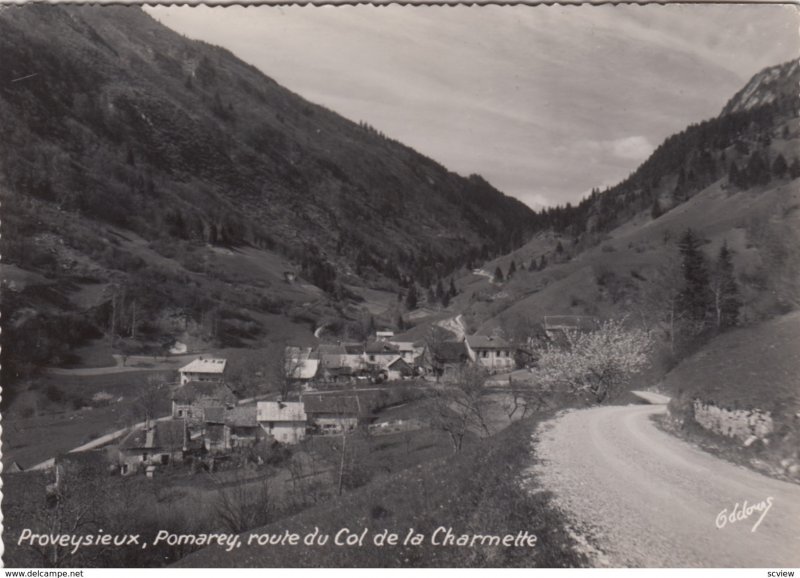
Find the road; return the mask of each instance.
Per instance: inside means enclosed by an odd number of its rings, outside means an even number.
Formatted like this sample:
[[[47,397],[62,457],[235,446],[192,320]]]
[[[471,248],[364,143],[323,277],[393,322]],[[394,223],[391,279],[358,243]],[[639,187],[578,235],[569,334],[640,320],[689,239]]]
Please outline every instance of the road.
[[[542,462],[533,468],[546,489],[554,492],[556,503],[565,510],[577,535],[588,539],[590,553],[596,566],[627,567],[800,567],[800,486],[766,477],[747,469],[716,458],[658,429],[650,417],[666,412],[665,405],[631,405],[595,408],[568,412],[542,425],[538,433],[537,453]],[[744,520],[724,521],[723,510],[741,512],[746,499],[748,506],[768,501],[771,505],[754,531],[762,512],[754,511]]]

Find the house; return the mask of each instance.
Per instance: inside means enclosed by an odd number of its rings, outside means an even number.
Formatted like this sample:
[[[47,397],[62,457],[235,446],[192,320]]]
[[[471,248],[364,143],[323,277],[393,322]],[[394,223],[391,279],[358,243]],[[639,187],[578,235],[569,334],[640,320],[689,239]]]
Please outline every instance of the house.
[[[399,353],[402,357],[404,361],[410,365],[413,365],[415,357],[417,357],[419,353],[419,349],[414,346],[416,345],[412,342],[404,342],[392,341],[391,343],[396,346]]]
[[[320,363],[320,359],[307,359],[303,360],[296,360],[287,363],[286,372],[286,377],[293,381],[304,383],[308,383],[316,377],[319,371]]]
[[[549,339],[555,341],[561,340],[566,333],[575,332],[590,332],[596,330],[599,326],[599,320],[593,316],[569,315],[547,315],[543,317],[543,329]]]
[[[296,444],[306,437],[307,416],[302,402],[262,401],[257,403],[257,421],[262,430],[279,442],[290,444]]]
[[[393,381],[411,377],[415,374],[413,368],[402,356],[397,356],[396,358],[388,362],[385,369],[386,375],[386,379],[389,381]]]
[[[257,406],[253,404],[234,407],[225,411],[224,416],[225,437],[230,448],[248,447],[256,444],[261,438],[261,434],[262,430],[257,419]]]
[[[357,395],[313,394],[302,395],[305,410],[310,426],[322,432],[337,432],[353,430],[358,426],[359,422],[367,417],[368,411]]]
[[[354,343],[356,342],[346,342],[341,344],[345,351],[347,355],[359,356],[363,357],[365,350],[365,344],[362,342]]]
[[[226,365],[226,360],[218,358],[209,358],[205,359],[201,357],[194,360],[185,366],[179,369],[180,379],[180,384],[183,385],[191,381],[202,382],[214,381],[218,382],[222,380]]]
[[[387,331],[376,331],[375,335],[377,341],[386,341],[391,340],[394,336],[394,332],[386,330]]]
[[[350,382],[365,371],[366,365],[363,354],[326,354],[322,355],[320,362],[321,369],[318,377],[327,382]]]
[[[394,344],[387,341],[375,341],[367,344],[365,348],[365,353],[367,366],[373,369],[384,370],[388,363],[394,361],[400,354],[399,348]]]
[[[465,341],[468,350],[470,359],[480,366],[492,372],[510,371],[514,369],[515,364],[513,353],[514,349],[511,344],[499,337],[478,335],[474,335],[465,337]]]
[[[206,421],[205,413],[208,408],[219,407],[231,407],[237,403],[237,397],[226,385],[215,382],[189,382],[178,387],[172,394],[172,419],[186,419],[194,423],[201,423]]]
[[[175,461],[181,461],[189,443],[188,432],[186,422],[181,419],[150,422],[141,427],[136,428],[127,435],[119,445],[119,462],[121,474],[126,475],[134,473],[149,466],[163,466]]]
[[[75,480],[85,479],[89,477],[93,478],[109,474],[114,470],[113,459],[107,448],[102,448],[78,452],[72,452],[61,454],[55,457],[53,464],[55,480],[51,490],[58,490],[65,480],[71,478]]]
[[[225,407],[221,406],[206,407],[204,413],[204,422],[201,429],[200,439],[202,442],[202,447],[210,454],[225,453],[230,450],[230,443],[226,436],[225,425]]]
[[[428,362],[433,373],[437,378],[446,381],[451,381],[457,379],[464,367],[470,360],[470,355],[465,341],[446,341],[438,344],[427,353]]]

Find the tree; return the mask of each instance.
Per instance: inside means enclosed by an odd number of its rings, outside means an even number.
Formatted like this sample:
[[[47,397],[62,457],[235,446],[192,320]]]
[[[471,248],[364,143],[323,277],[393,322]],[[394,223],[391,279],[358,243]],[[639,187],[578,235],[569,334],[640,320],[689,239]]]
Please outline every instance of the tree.
[[[775,159],[772,165],[772,174],[776,177],[780,179],[784,178],[788,170],[788,166],[785,159],[781,153]]]
[[[412,281],[408,289],[405,300],[405,304],[408,310],[413,310],[417,308],[418,302],[418,295],[416,287],[416,284]]]
[[[248,480],[245,470],[239,469],[236,473],[233,482],[227,481],[218,489],[214,506],[216,515],[224,527],[230,532],[239,533],[268,524],[271,520],[274,507],[269,490],[270,479],[263,477],[254,481]]]
[[[796,157],[789,167],[789,178],[794,179],[800,177],[800,162]]]
[[[713,268],[711,278],[711,289],[713,296],[713,304],[715,328],[719,331],[735,326],[738,322],[739,310],[741,306],[738,286],[735,277],[731,253],[725,242],[720,249],[718,256]]]
[[[500,267],[498,266],[495,271],[494,276],[494,281],[498,283],[499,283],[503,282],[504,278],[503,273]]]
[[[580,395],[589,395],[597,404],[616,397],[635,374],[647,365],[654,342],[649,331],[637,328],[626,328],[623,320],[610,320],[603,323],[597,330],[590,332],[569,331],[565,333],[566,346],[550,345],[541,353],[534,375],[538,387],[548,390],[565,391]]]
[[[538,269],[539,271],[544,270],[547,266],[548,263],[545,255],[542,255],[539,262]]]
[[[769,183],[770,177],[769,167],[762,153],[758,150],[753,152],[748,161],[747,166],[747,180],[752,185],[764,185]]]
[[[457,296],[458,292],[454,282],[454,280],[451,276],[450,280],[449,289],[449,296],[451,299]]]
[[[641,321],[646,329],[657,328],[662,331],[670,346],[670,350],[673,355],[676,353],[680,335],[682,318],[678,305],[679,296],[683,287],[681,262],[679,256],[672,251],[667,259],[660,264],[649,277],[647,282],[638,295],[638,308]]]
[[[454,454],[461,451],[465,437],[471,432],[486,436],[491,435],[486,414],[488,403],[488,390],[484,387],[488,375],[485,370],[477,365],[464,365],[454,383],[433,390],[430,408],[431,426],[444,432],[450,437]]]
[[[509,267],[507,274],[507,278],[509,279],[514,276],[517,270],[516,264],[514,260],[512,260]]]
[[[743,182],[743,176],[738,167],[737,163],[734,161],[732,161],[729,169],[728,178],[729,185],[738,188],[745,188],[747,184]]]
[[[659,218],[663,213],[663,211],[659,203],[658,197],[654,197],[651,209],[651,218],[654,220]]]
[[[708,323],[713,303],[713,296],[710,289],[710,280],[707,262],[701,248],[702,242],[692,229],[687,229],[678,245],[682,259],[683,287],[678,297],[678,310],[682,318],[694,325],[695,333],[701,333]]]

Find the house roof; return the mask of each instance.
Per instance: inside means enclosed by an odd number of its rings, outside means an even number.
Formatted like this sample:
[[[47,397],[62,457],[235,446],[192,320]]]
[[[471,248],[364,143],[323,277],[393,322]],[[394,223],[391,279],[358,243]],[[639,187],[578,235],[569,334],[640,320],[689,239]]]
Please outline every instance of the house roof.
[[[257,412],[257,406],[254,404],[250,404],[236,407],[226,410],[224,420],[227,425],[234,427],[258,427]]]
[[[344,360],[345,354],[322,354],[320,360],[321,366],[327,368],[337,368],[344,367]]]
[[[309,359],[312,353],[312,348],[308,347],[290,346],[285,347],[285,358],[292,361],[299,360],[305,360]]]
[[[399,356],[385,365],[388,368],[393,368],[396,370],[401,370],[405,369],[407,370],[411,370],[411,366],[401,357]]]
[[[466,340],[470,348],[474,350],[481,349],[508,349],[512,346],[505,340],[498,337],[479,335],[466,336]]]
[[[321,359],[329,355],[342,355],[346,354],[346,349],[340,344],[320,344],[317,348],[317,353],[319,358]]]
[[[364,343],[343,343],[342,346],[345,350],[347,354],[356,355],[363,354],[365,350],[365,346]]]
[[[312,379],[317,373],[319,369],[320,361],[319,359],[299,359],[287,364],[286,372],[288,377],[296,379]]]
[[[258,422],[265,421],[277,422],[284,421],[290,422],[295,421],[306,421],[307,417],[303,402],[282,402],[262,401],[257,403],[257,418]]]
[[[358,396],[354,395],[343,396],[343,395],[321,394],[301,396],[305,406],[305,410],[307,414],[338,414],[343,416],[348,415],[361,415],[366,413],[366,409],[362,404]]]
[[[234,393],[226,386],[217,382],[199,382],[191,381],[177,388],[172,395],[172,400],[181,403],[186,403],[193,404],[205,400],[209,400],[218,405],[223,405],[235,403],[237,399]]]
[[[377,341],[375,342],[371,342],[367,344],[365,349],[367,354],[396,354],[400,351],[398,347],[394,343]]]
[[[217,443],[221,443],[224,439],[224,428],[222,424],[214,424],[206,428],[204,438],[210,442]]]
[[[203,358],[201,357],[194,360],[179,370],[180,372],[187,373],[223,374],[226,366],[226,359],[218,358]]]
[[[212,406],[204,408],[204,421],[207,423],[223,423],[225,414],[225,408],[222,406]]]
[[[440,363],[460,363],[469,358],[469,356],[465,342],[461,341],[457,342],[453,341],[446,341],[437,345],[434,356],[436,361]]]
[[[80,452],[74,452],[61,454],[56,457],[54,461],[56,466],[64,466],[79,473],[83,472],[87,473],[91,470],[103,470],[108,467],[110,461],[107,449],[96,449]]]
[[[185,440],[185,422],[181,419],[172,420],[158,421],[151,424],[149,428],[141,427],[136,428],[126,436],[120,444],[119,450],[173,448],[178,446],[182,446]]]
[[[394,341],[390,343],[398,347],[398,351],[405,352],[415,352],[415,344],[412,342],[398,342]]]

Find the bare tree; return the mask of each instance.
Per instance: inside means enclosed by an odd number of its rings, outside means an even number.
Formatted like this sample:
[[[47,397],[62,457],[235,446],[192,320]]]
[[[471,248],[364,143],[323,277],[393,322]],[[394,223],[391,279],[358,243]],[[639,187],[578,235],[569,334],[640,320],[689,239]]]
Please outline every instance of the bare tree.
[[[230,532],[239,533],[268,524],[272,517],[274,506],[269,489],[269,478],[263,477],[249,481],[244,470],[238,469],[236,473],[234,480],[218,490],[214,506],[215,512],[220,521]]]
[[[683,287],[681,265],[678,254],[673,251],[663,263],[654,271],[639,295],[637,307],[639,316],[645,328],[657,328],[663,332],[670,346],[672,355],[676,354],[678,341],[682,328],[683,319],[679,305],[679,296]]]
[[[623,320],[611,320],[603,323],[596,331],[585,333],[569,331],[564,334],[568,343],[564,347],[550,346],[541,355],[538,367],[534,374],[536,380],[541,387],[567,391],[580,395],[589,394],[598,404],[613,396],[639,371],[649,363],[653,342],[651,333],[644,329],[626,328]]]
[[[476,365],[466,365],[462,369],[458,378],[454,383],[435,389],[432,395],[431,412],[431,425],[435,428],[445,432],[449,435],[455,454],[462,449],[464,439],[470,431],[476,432],[480,435],[491,435],[486,414],[488,402],[485,385],[488,375],[485,370]]]

